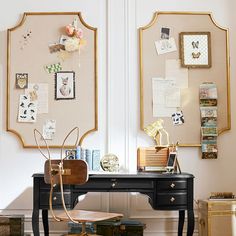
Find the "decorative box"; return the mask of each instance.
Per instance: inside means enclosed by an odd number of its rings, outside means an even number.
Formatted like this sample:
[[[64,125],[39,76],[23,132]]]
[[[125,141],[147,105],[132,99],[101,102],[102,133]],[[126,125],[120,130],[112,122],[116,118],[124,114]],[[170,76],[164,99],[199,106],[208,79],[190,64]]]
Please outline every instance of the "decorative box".
[[[143,231],[145,227],[145,225],[137,221],[133,221],[127,220],[126,221],[122,220],[123,221],[105,221],[97,223],[97,234],[105,236],[143,236]]]
[[[0,236],[23,236],[24,234],[24,215],[0,215]]]
[[[230,200],[224,199],[220,200],[200,200],[199,203],[199,213],[198,217],[199,229],[199,236],[235,236],[236,234],[236,217],[235,219],[236,211],[236,200],[228,199]]]

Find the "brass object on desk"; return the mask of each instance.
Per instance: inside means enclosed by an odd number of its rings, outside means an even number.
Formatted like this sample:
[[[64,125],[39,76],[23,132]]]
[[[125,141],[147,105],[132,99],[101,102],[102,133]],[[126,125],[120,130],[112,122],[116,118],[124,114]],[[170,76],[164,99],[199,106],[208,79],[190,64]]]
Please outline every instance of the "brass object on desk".
[[[119,160],[117,156],[113,154],[107,154],[101,159],[100,164],[101,166],[104,171],[114,172],[118,172],[119,170]]]

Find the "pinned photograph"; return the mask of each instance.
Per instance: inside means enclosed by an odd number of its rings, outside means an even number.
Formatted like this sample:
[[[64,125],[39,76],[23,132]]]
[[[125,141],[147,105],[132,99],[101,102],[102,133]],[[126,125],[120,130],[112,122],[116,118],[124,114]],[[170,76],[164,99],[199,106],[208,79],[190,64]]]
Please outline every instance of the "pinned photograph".
[[[23,89],[28,88],[28,73],[16,73],[16,80],[15,85],[17,89]]]
[[[62,72],[57,72],[55,75],[55,98],[56,100],[71,99],[75,99],[75,72],[71,71],[60,71]]]
[[[170,33],[170,28],[162,27],[161,30],[161,39],[169,39]]]
[[[184,119],[183,112],[181,111],[177,112],[176,112],[172,114],[172,119],[173,125],[180,125],[184,123]]]
[[[66,159],[76,159],[76,149],[70,149],[65,151]]]

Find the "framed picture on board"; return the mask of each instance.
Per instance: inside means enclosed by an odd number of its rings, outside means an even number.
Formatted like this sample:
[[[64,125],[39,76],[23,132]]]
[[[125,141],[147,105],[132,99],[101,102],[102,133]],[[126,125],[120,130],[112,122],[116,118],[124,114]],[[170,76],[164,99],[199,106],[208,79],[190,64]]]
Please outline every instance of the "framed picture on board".
[[[75,99],[75,72],[71,71],[61,71],[56,73],[55,74],[55,100],[71,99]]]
[[[211,37],[210,32],[181,32],[179,36],[180,40],[180,53],[181,65],[182,67],[195,68],[210,68],[211,66]]]

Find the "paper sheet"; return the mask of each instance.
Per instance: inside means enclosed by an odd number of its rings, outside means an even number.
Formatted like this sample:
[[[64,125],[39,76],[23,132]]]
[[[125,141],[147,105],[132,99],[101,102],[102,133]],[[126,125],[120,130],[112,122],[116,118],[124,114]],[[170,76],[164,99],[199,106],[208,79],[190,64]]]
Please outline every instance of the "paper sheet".
[[[175,51],[177,50],[175,42],[175,39],[172,37],[168,39],[162,39],[155,42],[156,49],[158,54],[159,55]]]
[[[44,139],[48,140],[52,140],[54,137],[56,130],[56,120],[46,120],[43,126],[43,135]]]
[[[33,101],[37,101],[38,103],[38,114],[47,113],[48,113],[48,84],[46,83],[39,83],[35,84],[33,83],[29,83],[28,85],[28,89],[25,89],[25,94],[30,96],[32,102]]]
[[[171,117],[171,115],[177,111],[176,107],[167,107],[166,104],[166,97],[168,94],[168,90],[172,88],[173,89],[175,89],[175,80],[173,79],[156,78],[152,78],[152,82],[153,98],[153,117]],[[173,106],[173,102],[169,101],[169,104],[170,102]]]
[[[30,100],[30,96],[22,95],[20,95],[19,103],[18,118],[18,122],[36,122],[37,112],[37,101],[32,101]]]
[[[176,80],[176,87],[183,88],[188,88],[188,69],[186,68],[181,67],[180,60],[172,59],[167,59],[165,65],[165,74],[166,78],[175,78]]]

